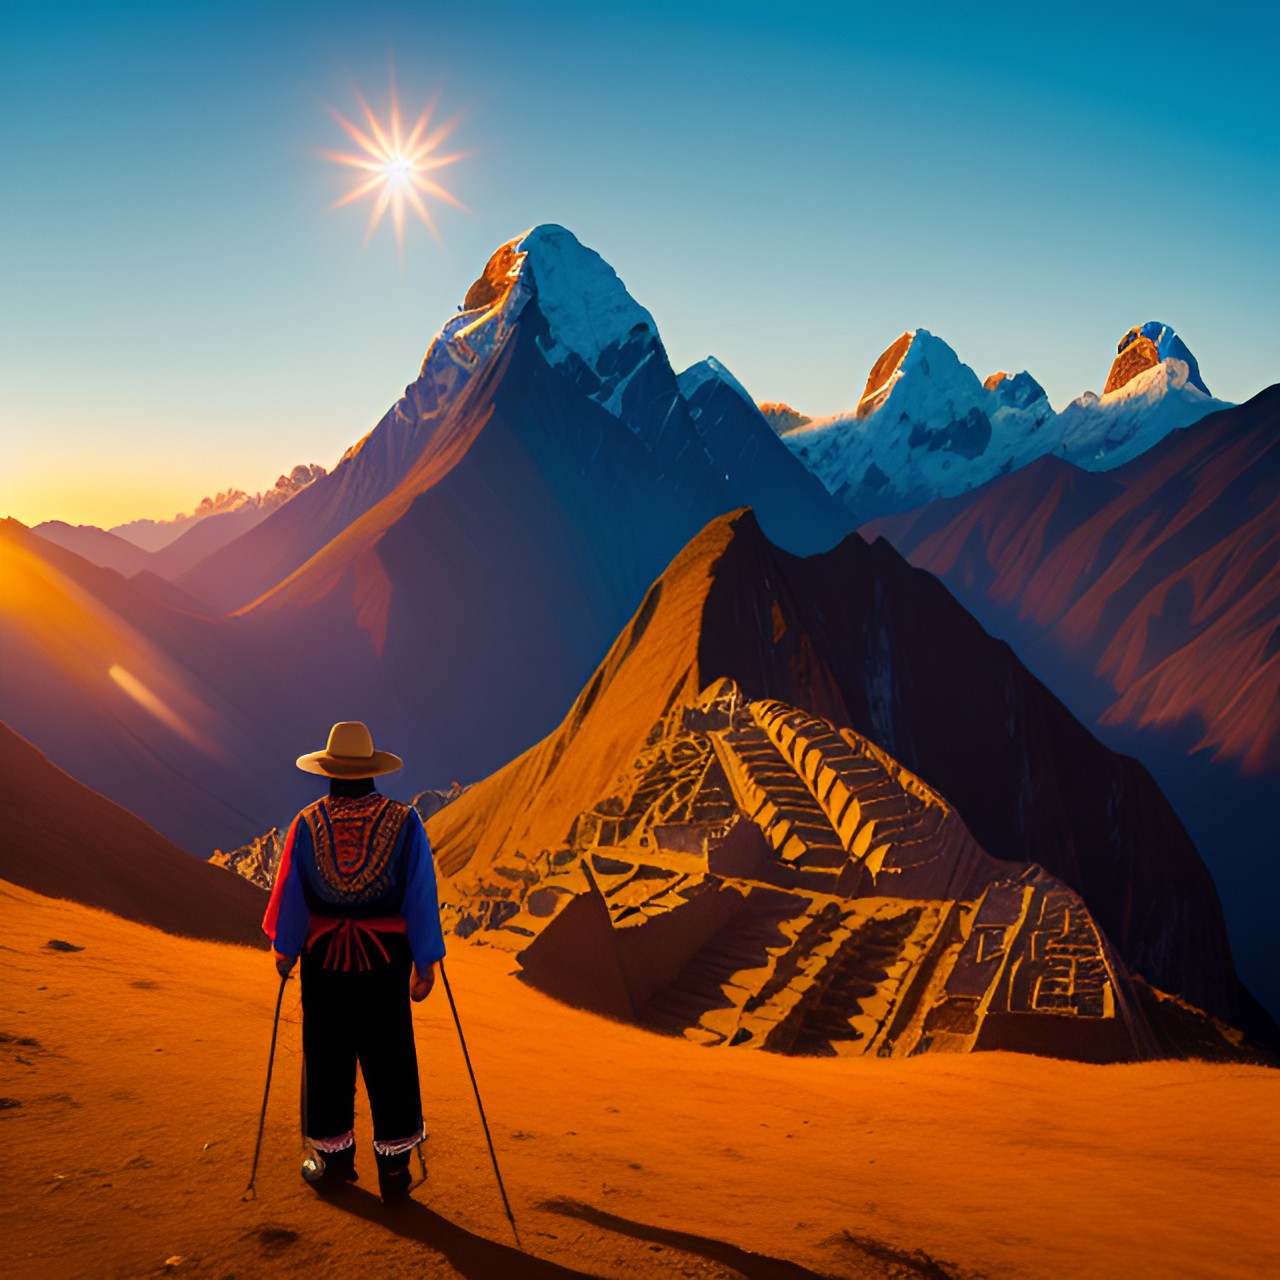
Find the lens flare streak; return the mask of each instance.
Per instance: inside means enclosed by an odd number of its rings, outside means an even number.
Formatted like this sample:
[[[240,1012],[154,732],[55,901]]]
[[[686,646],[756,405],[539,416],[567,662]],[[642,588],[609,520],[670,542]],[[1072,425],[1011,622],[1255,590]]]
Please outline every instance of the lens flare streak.
[[[407,134],[403,130],[398,99],[393,87],[388,124],[384,128],[360,92],[355,92],[367,127],[359,127],[329,107],[328,111],[359,148],[359,152],[320,151],[321,157],[368,175],[331,207],[339,208],[371,195],[375,196],[366,235],[366,244],[389,209],[402,254],[406,211],[412,209],[440,243],[440,236],[423,195],[461,209],[465,208],[441,183],[428,176],[466,157],[466,152],[439,153],[439,149],[458,122],[456,117],[429,129],[436,102],[434,97]]]

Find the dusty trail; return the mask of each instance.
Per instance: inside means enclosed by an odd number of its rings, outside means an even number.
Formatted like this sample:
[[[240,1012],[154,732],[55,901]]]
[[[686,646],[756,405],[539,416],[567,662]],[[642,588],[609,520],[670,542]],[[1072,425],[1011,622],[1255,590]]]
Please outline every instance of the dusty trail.
[[[1100,1067],[1001,1054],[885,1061],[785,1058],[739,1050],[706,1050],[563,1008],[510,978],[511,957],[487,948],[455,947],[448,966],[527,1257],[514,1251],[443,991],[417,1010],[427,1116],[429,1180],[398,1213],[366,1190],[374,1180],[367,1110],[357,1117],[362,1182],[342,1197],[323,1202],[298,1179],[299,1001],[294,983],[287,988],[256,1201],[240,1201],[249,1172],[277,983],[263,952],[183,939],[0,883],[0,1096],[5,1171],[0,1193],[6,1276],[271,1276],[300,1273],[446,1277],[667,1276],[714,1280],[789,1280],[809,1274],[849,1277],[1161,1276],[1246,1277],[1280,1273],[1280,1233],[1273,1210],[1280,1194],[1280,1072],[1186,1062]],[[50,950],[55,939],[83,950]]]

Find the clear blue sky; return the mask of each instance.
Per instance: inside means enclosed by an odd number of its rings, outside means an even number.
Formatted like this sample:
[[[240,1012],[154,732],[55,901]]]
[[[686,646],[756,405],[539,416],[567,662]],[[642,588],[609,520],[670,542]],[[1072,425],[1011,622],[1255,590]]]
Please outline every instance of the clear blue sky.
[[[854,404],[873,359],[901,331],[923,325],[943,337],[980,373],[1030,368],[1058,407],[1088,387],[1100,391],[1117,340],[1129,325],[1159,317],[1184,335],[1215,395],[1241,401],[1277,378],[1280,331],[1280,106],[1274,86],[1280,4],[1126,6],[1110,4],[427,3],[388,5],[3,1],[0,5],[0,110],[6,154],[0,197],[0,430],[5,436],[0,515],[108,523],[133,516],[167,517],[220,487],[262,488],[297,461],[330,464],[392,404],[494,246],[537,222],[560,221],[600,252],[655,317],[676,368],[714,353],[757,395],[821,414]],[[446,181],[472,212],[437,211],[445,247],[411,224],[401,264],[388,223],[364,245],[367,205],[331,210],[349,178],[314,153],[346,144],[323,104],[354,114],[353,82],[384,110],[392,61],[406,112],[439,89],[443,113],[465,113],[453,139],[474,154],[448,171]]]

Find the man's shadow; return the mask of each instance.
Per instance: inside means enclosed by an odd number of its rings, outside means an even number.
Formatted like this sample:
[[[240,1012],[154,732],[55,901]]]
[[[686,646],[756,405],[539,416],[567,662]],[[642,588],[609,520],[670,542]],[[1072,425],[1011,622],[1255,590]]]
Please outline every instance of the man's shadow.
[[[600,1280],[590,1274],[531,1256],[514,1247],[479,1236],[462,1228],[410,1197],[390,1205],[384,1205],[376,1194],[348,1185],[324,1198],[331,1206],[423,1245],[442,1255],[458,1273],[470,1280]]]

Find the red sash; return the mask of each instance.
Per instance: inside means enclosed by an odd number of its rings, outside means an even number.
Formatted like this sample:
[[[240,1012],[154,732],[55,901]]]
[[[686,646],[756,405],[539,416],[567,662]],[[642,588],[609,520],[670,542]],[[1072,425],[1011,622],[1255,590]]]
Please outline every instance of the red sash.
[[[369,948],[374,947],[384,960],[389,960],[390,956],[379,934],[406,934],[406,923],[400,916],[365,919],[341,918],[312,915],[308,932],[306,945],[309,950],[323,937],[333,935],[327,949],[323,963],[325,968],[346,971],[372,969],[374,961]]]

